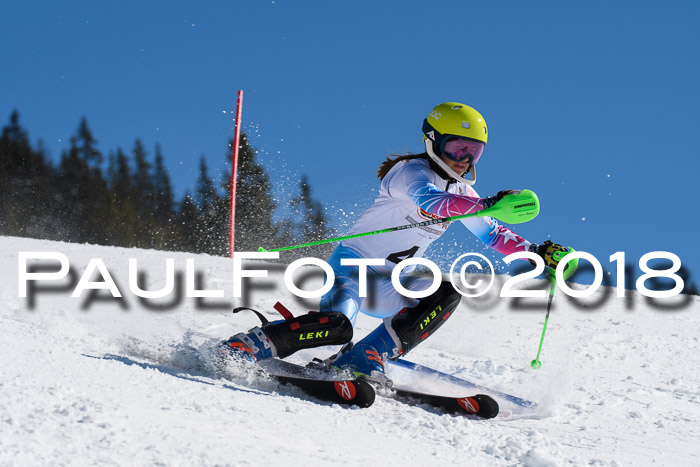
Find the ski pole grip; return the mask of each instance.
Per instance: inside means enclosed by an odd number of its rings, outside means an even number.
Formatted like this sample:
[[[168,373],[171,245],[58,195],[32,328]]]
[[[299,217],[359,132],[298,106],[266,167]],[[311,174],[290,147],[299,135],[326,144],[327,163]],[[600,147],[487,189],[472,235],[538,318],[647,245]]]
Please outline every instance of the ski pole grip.
[[[503,222],[511,224],[515,224],[527,222],[533,219],[539,214],[540,208],[539,200],[536,194],[528,189],[524,189],[520,193],[507,195],[491,207],[480,211],[478,215],[493,217]]]
[[[564,280],[568,280],[578,269],[579,259],[575,258],[568,262],[563,272],[563,276]],[[560,262],[569,254],[575,251],[572,247],[567,247],[567,251],[558,251],[553,254],[553,258],[558,262]]]

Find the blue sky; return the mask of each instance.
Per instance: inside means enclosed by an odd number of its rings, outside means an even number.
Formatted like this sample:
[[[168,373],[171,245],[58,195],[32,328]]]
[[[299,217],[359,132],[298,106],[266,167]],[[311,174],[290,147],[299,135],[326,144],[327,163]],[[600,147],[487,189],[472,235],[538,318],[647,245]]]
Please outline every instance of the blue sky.
[[[530,188],[539,195],[543,209],[536,221],[512,228],[534,242],[551,239],[594,254],[609,271],[609,255],[623,250],[632,264],[646,251],[665,250],[678,254],[697,285],[700,268],[698,205],[694,183],[698,168],[698,59],[700,4],[696,2],[420,2],[410,1],[354,2],[272,0],[223,2],[3,2],[0,6],[0,93],[0,120],[3,126],[14,108],[35,143],[40,136],[53,158],[65,149],[82,116],[86,116],[102,151],[132,148],[135,137],[141,138],[151,154],[159,142],[179,195],[194,186],[199,156],[206,156],[211,172],[224,171],[227,140],[232,137],[236,90],[244,89],[243,128],[260,151],[281,201],[295,192],[299,176],[307,173],[315,193],[342,232],[372,201],[379,185],[373,173],[386,154],[422,151],[420,124],[432,107],[443,101],[460,101],[478,108],[489,123],[490,141],[479,164],[477,190],[484,196],[508,188]],[[474,238],[460,227],[452,227],[443,243],[443,254],[481,250]]]

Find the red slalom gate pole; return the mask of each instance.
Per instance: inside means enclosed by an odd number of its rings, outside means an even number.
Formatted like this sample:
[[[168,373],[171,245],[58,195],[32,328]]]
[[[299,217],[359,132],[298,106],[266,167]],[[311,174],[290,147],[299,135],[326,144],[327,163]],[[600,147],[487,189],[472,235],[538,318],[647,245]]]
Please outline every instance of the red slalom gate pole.
[[[229,240],[229,255],[232,259],[235,249],[234,250],[235,229],[235,214],[236,194],[237,174],[238,158],[240,142],[240,132],[243,96],[243,90],[238,90],[237,103],[235,122],[235,128],[232,152],[232,167],[230,191],[230,217]]]

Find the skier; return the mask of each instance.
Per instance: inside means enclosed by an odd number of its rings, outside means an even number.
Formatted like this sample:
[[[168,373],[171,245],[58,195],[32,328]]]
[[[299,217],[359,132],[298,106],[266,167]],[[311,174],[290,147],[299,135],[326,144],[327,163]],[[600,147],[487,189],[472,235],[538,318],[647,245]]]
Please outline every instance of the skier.
[[[403,297],[393,286],[390,278],[393,267],[406,258],[421,257],[429,245],[443,234],[449,222],[426,227],[401,230],[342,241],[327,260],[335,273],[334,287],[321,299],[320,313],[310,313],[294,319],[282,306],[275,306],[287,319],[270,323],[263,319],[263,326],[235,335],[223,344],[225,352],[254,361],[276,357],[283,358],[301,349],[349,342],[352,338],[352,329],[359,311],[384,320],[382,324],[342,354],[333,356],[327,361],[332,367],[380,382],[387,380],[383,373],[386,360],[403,356],[437,330],[458,306],[461,295],[445,280],[434,294],[421,299]],[[478,111],[464,104],[448,102],[434,107],[422,125],[425,152],[385,159],[376,173],[381,181],[380,193],[374,204],[359,219],[348,234],[365,232],[432,219],[471,213],[485,209],[519,190],[504,190],[482,199],[473,187],[476,181],[476,165],[483,153],[488,137],[487,123]],[[547,267],[556,268],[557,262],[552,256],[555,251],[567,251],[565,247],[549,241],[539,244],[531,243],[489,217],[473,217],[461,220],[465,227],[491,248],[505,255],[522,251],[534,252],[543,258]],[[375,293],[371,300],[361,298],[357,267],[341,264],[342,259],[385,258],[382,265],[368,267]],[[424,290],[432,284],[432,280],[403,273],[401,283],[408,290]]]

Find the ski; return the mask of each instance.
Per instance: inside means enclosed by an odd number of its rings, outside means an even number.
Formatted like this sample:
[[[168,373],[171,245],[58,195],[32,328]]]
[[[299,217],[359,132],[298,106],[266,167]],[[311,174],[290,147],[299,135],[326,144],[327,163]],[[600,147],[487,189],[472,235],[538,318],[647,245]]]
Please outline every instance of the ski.
[[[375,399],[375,392],[372,386],[368,383],[364,381],[356,379],[342,380],[324,380],[281,375],[271,375],[272,378],[284,384],[289,384],[299,388],[309,395],[320,400],[344,405],[357,406],[361,408],[366,408],[371,406]]]
[[[273,379],[283,383],[290,384],[301,389],[309,395],[320,400],[346,405],[355,405],[362,408],[370,407],[375,399],[375,390],[372,382],[361,379],[334,380],[329,378],[332,374],[325,371],[303,366],[277,359],[270,359],[259,363],[265,372]],[[379,391],[380,395],[387,393],[395,400],[412,405],[424,404],[450,412],[472,415],[488,419],[496,416],[499,411],[498,403],[488,395],[481,394],[467,397],[455,397],[430,394],[401,387],[397,388],[390,387],[385,391]]]
[[[362,408],[370,407],[374,403],[376,396],[375,385],[380,387],[379,394],[410,405],[419,405],[424,404],[456,414],[472,415],[487,419],[496,417],[499,412],[499,405],[493,398],[485,394],[480,394],[460,397],[426,393],[405,387],[397,387],[389,386],[359,378],[333,379],[336,374],[317,367],[304,366],[274,358],[259,362],[259,366],[265,375],[279,383],[291,385],[300,389],[310,396],[321,401],[329,402],[347,406],[356,406]]]
[[[366,381],[354,378],[337,380],[328,378],[329,374],[321,374],[308,368],[278,359],[271,359],[261,362],[260,366],[271,378],[284,384],[289,384],[302,390],[307,394],[319,400],[350,406],[357,406],[361,408],[371,407],[375,400],[375,391],[372,385]]]
[[[499,397],[508,401],[518,406],[528,409],[536,409],[537,403],[516,396],[483,386],[461,378],[418,364],[406,360],[400,359],[395,361],[389,361],[390,364],[424,374],[430,375],[468,389],[473,389],[478,391],[482,391],[491,395]]]
[[[393,398],[401,402],[413,405],[427,404],[432,407],[439,408],[451,413],[474,415],[483,418],[488,419],[496,417],[499,412],[499,404],[491,397],[484,394],[479,394],[472,396],[459,397],[430,394],[403,388],[392,388],[391,391]]]

